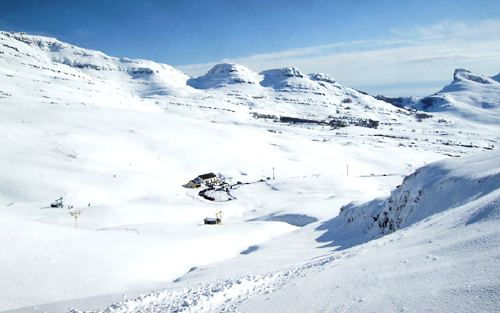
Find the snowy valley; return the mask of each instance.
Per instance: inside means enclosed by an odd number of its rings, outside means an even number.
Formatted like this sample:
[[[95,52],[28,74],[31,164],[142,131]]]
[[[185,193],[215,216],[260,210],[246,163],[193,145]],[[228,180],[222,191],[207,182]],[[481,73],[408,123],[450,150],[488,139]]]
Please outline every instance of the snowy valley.
[[[238,64],[218,64],[202,77],[190,77],[168,65],[145,60],[117,58],[48,38],[0,31],[0,247],[0,311],[5,312],[379,312],[410,311],[492,312],[499,309],[500,299],[499,239],[500,197],[500,84],[498,76],[490,78],[460,68],[450,74],[451,84],[429,97],[395,98],[375,97],[340,84],[329,75],[320,73],[303,74],[298,68],[271,69],[258,73]],[[230,196],[211,201],[199,196],[201,189],[182,186],[200,175],[213,172],[228,184]],[[204,218],[213,218],[222,213],[222,225],[204,225]],[[61,207],[50,206],[58,198],[64,199]]]

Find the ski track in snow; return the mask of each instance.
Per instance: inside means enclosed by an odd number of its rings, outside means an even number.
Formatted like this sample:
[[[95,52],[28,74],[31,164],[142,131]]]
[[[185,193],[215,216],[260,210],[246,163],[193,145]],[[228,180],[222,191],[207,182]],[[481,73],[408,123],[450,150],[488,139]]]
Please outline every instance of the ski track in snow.
[[[146,295],[142,295],[134,299],[130,299],[112,304],[104,310],[90,311],[80,311],[73,308],[68,312],[73,313],[110,313],[129,312],[133,313],[188,312],[236,312],[238,305],[257,294],[270,294],[280,289],[291,281],[301,277],[307,276],[310,271],[318,270],[326,264],[339,259],[347,257],[353,253],[345,254],[341,257],[335,256],[321,258],[306,265],[287,270],[282,270],[262,275],[249,275],[237,278],[233,278],[222,280],[212,284],[201,284],[192,288],[186,288],[182,291],[164,291],[152,292]]]

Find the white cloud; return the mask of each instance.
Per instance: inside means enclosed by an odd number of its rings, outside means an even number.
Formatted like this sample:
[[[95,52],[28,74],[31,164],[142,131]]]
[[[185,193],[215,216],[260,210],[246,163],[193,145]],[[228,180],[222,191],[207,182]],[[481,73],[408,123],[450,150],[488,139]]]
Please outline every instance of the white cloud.
[[[398,95],[417,95],[410,93],[418,90],[423,95],[434,93],[452,80],[453,71],[457,68],[465,68],[489,76],[500,73],[500,35],[500,21],[487,20],[474,24],[468,24],[461,22],[445,21],[438,24],[415,28],[409,31],[393,30],[387,40],[369,40],[338,43],[233,59],[224,59],[217,63],[225,62],[241,64],[257,72],[267,69],[294,66],[307,73],[320,72],[330,74],[342,84],[375,94]],[[176,67],[190,75],[204,75],[215,63],[182,66]]]
[[[420,26],[415,29],[407,33],[395,31],[393,33],[407,36],[415,36],[423,40],[447,39],[452,38],[458,39],[485,38],[498,37],[498,33],[500,32],[500,21],[494,20],[486,20],[473,24],[469,25],[461,21],[451,21],[447,20],[438,24],[426,26]]]

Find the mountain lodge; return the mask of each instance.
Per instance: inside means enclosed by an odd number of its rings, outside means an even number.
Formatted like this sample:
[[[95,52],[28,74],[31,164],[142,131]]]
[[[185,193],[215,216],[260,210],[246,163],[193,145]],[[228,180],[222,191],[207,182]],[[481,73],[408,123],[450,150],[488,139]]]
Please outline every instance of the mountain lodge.
[[[203,174],[198,176],[194,179],[188,182],[187,184],[183,185],[184,187],[189,188],[197,188],[203,186],[201,185],[206,185],[214,183],[218,181],[218,179],[217,175],[212,172],[205,174]]]

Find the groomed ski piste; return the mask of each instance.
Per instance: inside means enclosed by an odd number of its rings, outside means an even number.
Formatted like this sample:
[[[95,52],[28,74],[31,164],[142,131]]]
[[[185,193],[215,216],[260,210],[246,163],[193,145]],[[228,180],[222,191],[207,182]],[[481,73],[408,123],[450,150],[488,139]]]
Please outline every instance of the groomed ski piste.
[[[401,312],[489,312],[498,311],[500,288],[499,256],[500,158],[498,151],[500,85],[497,80],[458,68],[450,84],[430,97],[380,100],[342,85],[327,74],[305,74],[294,68],[268,70],[258,74],[238,64],[219,64],[202,77],[192,78],[167,65],[143,60],[118,59],[49,38],[18,33],[0,32],[0,130],[2,134],[0,156],[0,311],[5,312]],[[231,186],[231,201],[208,201],[183,185],[199,175],[212,172]],[[203,220],[222,211],[222,225],[204,225]],[[51,202],[62,197],[63,207],[51,207]]]

